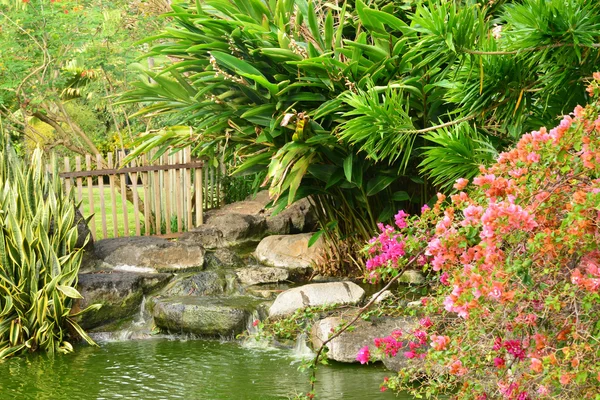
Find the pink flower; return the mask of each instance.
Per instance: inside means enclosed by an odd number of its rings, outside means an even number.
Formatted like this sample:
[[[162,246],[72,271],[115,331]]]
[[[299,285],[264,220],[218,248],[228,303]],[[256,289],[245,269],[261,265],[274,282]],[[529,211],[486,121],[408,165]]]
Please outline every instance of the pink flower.
[[[399,210],[397,214],[395,216],[395,222],[398,227],[398,228],[402,229],[407,227],[406,217],[410,214],[408,214],[402,210]]]
[[[505,365],[505,361],[503,358],[499,357],[495,357],[494,360],[494,366],[499,369],[504,367]]]
[[[443,272],[440,276],[440,281],[443,285],[448,286],[449,284],[449,276],[447,272]]]
[[[365,364],[369,362],[370,356],[369,346],[363,346],[359,351],[356,357],[356,360],[360,362],[361,364]]]
[[[424,204],[421,208],[421,212],[422,214],[431,209],[430,208],[427,204]]]
[[[445,350],[448,346],[450,343],[450,338],[447,336],[438,336],[432,335],[431,338],[432,340],[431,345],[435,350],[440,351]]]
[[[254,320],[252,324],[253,326],[254,327],[255,327],[261,322],[257,319],[255,320]]]
[[[422,318],[419,322],[422,327],[426,329],[432,326],[433,324],[430,318],[428,317],[424,317],[426,318]]]
[[[459,178],[456,182],[453,187],[458,190],[462,190],[466,187],[469,182],[469,179]]]
[[[536,358],[531,358],[531,362],[530,369],[535,372],[538,373],[542,372],[543,370],[543,366],[541,360],[540,360]]]

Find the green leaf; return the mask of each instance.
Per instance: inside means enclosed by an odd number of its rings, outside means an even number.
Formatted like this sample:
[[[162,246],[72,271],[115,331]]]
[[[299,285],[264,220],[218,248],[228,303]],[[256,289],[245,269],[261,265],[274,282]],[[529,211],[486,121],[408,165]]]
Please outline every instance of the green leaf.
[[[59,285],[57,285],[56,288],[65,295],[70,298],[76,299],[83,298],[79,292],[74,288],[69,286]]]
[[[352,181],[353,154],[352,153],[348,155],[348,156],[344,161],[343,167],[344,169],[344,173],[347,181],[350,182]]]
[[[380,175],[372,179],[367,182],[367,196],[372,196],[380,192],[386,188],[398,178],[391,176]]]

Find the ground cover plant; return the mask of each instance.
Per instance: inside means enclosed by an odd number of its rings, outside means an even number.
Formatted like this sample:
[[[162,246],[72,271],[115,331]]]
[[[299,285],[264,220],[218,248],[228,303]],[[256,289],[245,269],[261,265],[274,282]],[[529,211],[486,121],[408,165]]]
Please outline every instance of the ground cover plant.
[[[3,184],[0,193],[0,359],[28,351],[44,350],[50,353],[73,351],[73,341],[83,337],[90,345],[94,343],[76,322],[77,315],[96,308],[91,306],[77,314],[72,313],[73,300],[82,297],[75,288],[84,248],[76,248],[78,237],[75,206],[69,194],[65,194],[56,169],[52,175],[47,173],[40,149],[34,152],[29,164],[24,163],[4,140],[0,152],[0,180]]]
[[[383,389],[405,390],[416,395],[437,396],[443,394],[462,399],[598,399],[600,384],[600,251],[599,247],[600,193],[600,73],[596,73],[586,91],[594,98],[586,107],[578,106],[552,129],[544,127],[523,136],[514,148],[500,154],[495,164],[481,168],[481,173],[471,181],[460,178],[455,185],[456,192],[448,198],[440,194],[434,208],[424,207],[421,216],[410,216],[401,210],[396,216],[395,226],[380,226],[382,232],[370,242],[368,267],[373,281],[397,275],[410,258],[422,252],[416,263],[437,275],[433,295],[424,298],[419,329],[409,332],[395,332],[389,337],[376,339],[377,353],[394,356],[399,353],[417,362],[385,382]],[[356,357],[364,364],[374,356],[365,347]]]

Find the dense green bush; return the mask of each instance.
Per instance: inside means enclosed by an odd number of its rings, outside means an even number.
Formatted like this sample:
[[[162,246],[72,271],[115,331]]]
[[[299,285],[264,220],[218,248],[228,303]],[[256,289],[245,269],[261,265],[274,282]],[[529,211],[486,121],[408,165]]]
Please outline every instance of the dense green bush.
[[[58,173],[51,175],[46,172],[41,151],[35,150],[28,166],[18,158],[5,141],[0,149],[0,181],[4,183],[0,193],[0,359],[23,352],[41,349],[51,352],[72,352],[71,340],[81,337],[89,343],[94,343],[79,326],[71,313],[73,299],[82,297],[75,288],[83,252],[83,248],[75,248],[78,237],[75,206],[68,195],[64,193]],[[97,307],[92,306],[81,313]]]
[[[492,162],[497,150],[517,140],[528,128],[551,123],[554,116],[584,100],[582,77],[590,76],[598,53],[600,34],[600,4],[583,0],[463,1],[373,2],[349,1],[338,4],[300,0],[208,0],[189,5],[173,5],[171,26],[149,40],[155,43],[149,55],[169,61],[151,72],[140,67],[143,76],[123,101],[143,104],[142,116],[169,114],[181,124],[140,138],[138,153],[157,146],[162,151],[194,144],[196,152],[213,157],[224,151],[228,160],[242,159],[235,173],[246,174],[268,170],[264,185],[269,186],[278,208],[311,194],[324,212],[322,226],[334,229],[340,238],[367,239],[379,221],[389,220],[397,207],[414,208],[435,193],[428,181],[448,190],[457,175],[471,177],[478,173],[479,164]]]

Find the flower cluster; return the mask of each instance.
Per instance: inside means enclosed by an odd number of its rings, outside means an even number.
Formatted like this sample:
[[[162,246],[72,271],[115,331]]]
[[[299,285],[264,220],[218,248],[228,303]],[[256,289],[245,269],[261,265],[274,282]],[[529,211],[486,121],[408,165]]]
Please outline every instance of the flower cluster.
[[[424,251],[423,265],[440,276],[422,308],[424,315],[420,328],[404,335],[404,344],[385,338],[378,339],[377,346],[383,354],[425,359],[426,364],[408,368],[386,382],[387,387],[414,392],[443,393],[451,389],[457,398],[519,400],[558,397],[596,400],[600,385],[600,355],[597,351],[598,323],[600,316],[600,124],[600,100],[584,106],[579,106],[551,129],[543,128],[524,135],[514,148],[500,154],[495,164],[480,168],[481,174],[470,181],[459,178],[454,187],[457,191],[448,198],[440,193],[436,205],[422,209],[421,216],[409,216],[401,210],[395,218],[397,228],[382,225],[380,235],[371,241],[369,271],[377,278],[405,266],[408,259]],[[446,374],[431,374],[415,387],[413,377],[424,369],[428,371],[446,370]],[[596,73],[588,89],[589,95],[600,96],[600,73]]]

